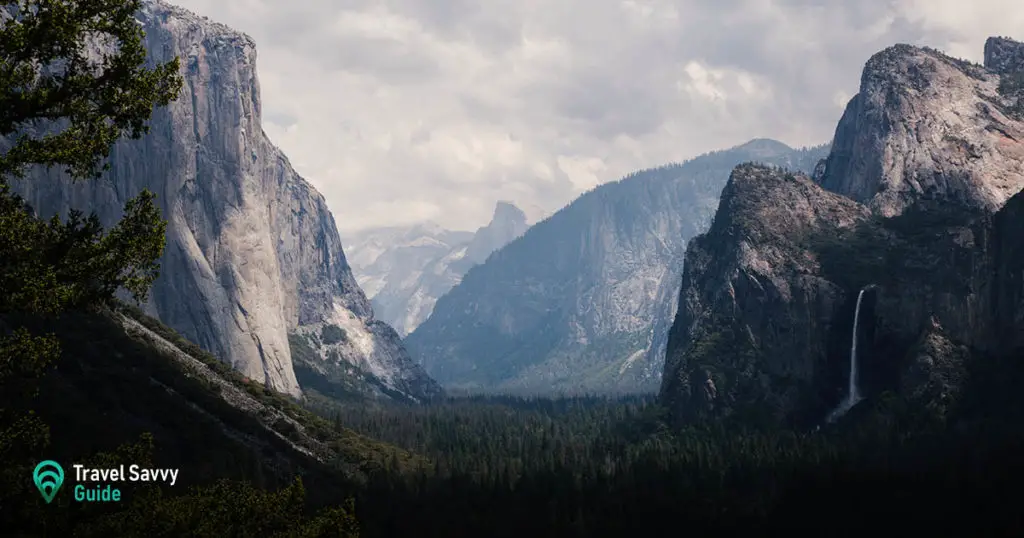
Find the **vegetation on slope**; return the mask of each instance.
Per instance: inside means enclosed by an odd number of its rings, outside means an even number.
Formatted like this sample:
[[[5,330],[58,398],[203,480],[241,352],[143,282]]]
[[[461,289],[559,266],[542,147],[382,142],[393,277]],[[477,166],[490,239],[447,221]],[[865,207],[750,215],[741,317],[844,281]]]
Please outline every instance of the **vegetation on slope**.
[[[260,418],[276,417],[272,421],[264,420],[263,426],[279,431],[294,442],[309,443],[304,447],[313,451],[313,445],[323,443],[328,449],[325,460],[340,469],[348,472],[347,478],[356,482],[364,482],[367,476],[383,468],[396,459],[406,466],[413,467],[426,465],[426,461],[407,452],[358,434],[351,430],[330,422],[301,406],[293,399],[249,380],[225,363],[217,359],[157,320],[146,315],[136,308],[129,305],[121,305],[120,310],[127,313],[133,318],[203,363],[216,373],[218,377],[243,390],[278,415],[265,410],[260,412]],[[166,356],[153,359],[153,363],[183,369],[184,365],[179,361],[168,361]],[[207,395],[222,392],[217,386],[208,383]],[[148,353],[153,355],[153,350],[149,348]]]
[[[336,350],[328,350],[324,360],[322,351],[318,351],[323,344],[330,344],[343,341],[346,337],[343,329],[334,325],[326,325],[319,337],[314,333],[289,335],[289,344],[296,378],[305,393],[319,393],[338,401],[357,402],[386,396],[402,401],[408,401],[408,396],[400,392],[389,389],[381,380],[357,366],[342,359]]]
[[[38,0],[4,4],[0,26],[0,137],[7,151],[0,156],[0,463],[0,526],[5,536],[175,536],[352,536],[356,532],[350,511],[338,507],[308,519],[301,482],[277,493],[262,492],[245,483],[224,482],[170,498],[153,489],[118,503],[45,504],[29,480],[36,462],[54,457],[96,465],[145,464],[154,456],[171,454],[183,463],[195,458],[218,470],[226,465],[243,477],[259,479],[261,454],[249,454],[224,440],[225,434],[236,433],[244,446],[255,425],[215,402],[215,387],[187,372],[171,372],[176,363],[156,360],[156,349],[130,345],[114,328],[109,310],[117,290],[125,290],[141,301],[157,276],[166,225],[148,191],[127,202],[122,220],[105,232],[97,219],[73,210],[66,219],[41,220],[8,188],[30,166],[62,167],[74,181],[101,177],[112,143],[124,136],[139,138],[153,109],[175,99],[182,85],[177,60],[148,68],[141,29],[134,17],[141,7],[140,0]],[[169,435],[142,435],[140,443],[93,454],[102,444],[124,440],[124,433],[152,428]],[[96,42],[108,47],[103,56],[92,53]]]
[[[1024,71],[1017,71],[1001,75],[997,90],[1010,104],[1007,109],[1011,115],[1020,118],[1024,118]]]

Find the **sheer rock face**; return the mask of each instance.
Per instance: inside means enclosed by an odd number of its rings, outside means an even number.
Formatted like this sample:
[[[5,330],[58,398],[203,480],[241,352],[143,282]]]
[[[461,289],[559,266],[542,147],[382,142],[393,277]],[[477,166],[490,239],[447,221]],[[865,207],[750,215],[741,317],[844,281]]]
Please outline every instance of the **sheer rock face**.
[[[500,201],[496,204],[492,219],[488,225],[477,230],[473,237],[466,247],[466,258],[473,264],[483,263],[492,253],[522,235],[528,228],[527,218],[524,212],[513,204],[505,201]]]
[[[991,37],[986,41],[984,49],[984,64],[987,69],[999,74],[1009,74],[1024,71],[1024,43],[1003,37]]]
[[[680,419],[687,419],[703,413],[734,414],[749,420],[808,424],[818,421],[846,395],[852,339],[858,339],[859,392],[867,397],[894,390],[943,413],[959,395],[968,361],[1010,356],[1024,348],[1024,251],[1019,240],[1024,230],[1024,139],[1008,86],[1017,72],[1011,66],[1017,45],[990,45],[985,68],[951,59],[931,50],[894,46],[870,59],[865,69],[861,93],[852,100],[840,122],[825,169],[814,181],[763,168],[737,167],[726,188],[711,230],[691,241],[686,254],[679,310],[670,336],[660,397]],[[857,333],[852,330],[858,291],[867,288]],[[717,388],[709,402],[707,379]]]
[[[995,71],[947,57],[935,51],[898,44],[876,54],[867,63],[863,72],[859,94],[850,101],[836,130],[833,147],[822,181],[824,187],[866,204],[883,216],[897,216],[922,196],[933,196],[985,211],[995,211],[1024,186],[1024,121],[1012,112],[1016,102],[1000,92],[1000,75]],[[1002,68],[1012,65],[1014,46],[993,44],[988,56]]]
[[[744,165],[736,168],[724,190],[716,217],[709,231],[690,242],[686,253],[679,307],[669,338],[661,392],[668,407],[681,414],[718,407],[727,409],[744,405],[759,405],[767,412],[784,414],[797,406],[800,387],[811,383],[828,359],[827,341],[819,336],[828,333],[847,296],[842,287],[824,277],[819,258],[807,244],[820,235],[832,235],[868,220],[870,211],[858,203],[826,191],[804,176],[762,166]]]
[[[110,157],[111,170],[100,181],[70,184],[53,174],[34,177],[16,186],[40,214],[65,213],[70,207],[96,212],[107,225],[119,219],[125,201],[145,188],[155,192],[168,225],[166,251],[146,310],[249,376],[285,393],[299,395],[288,338],[290,333],[327,324],[345,325],[362,340],[338,358],[373,372],[385,386],[419,399],[438,389],[409,358],[393,330],[374,320],[371,306],[355,282],[344,255],[335,224],[322,196],[293,170],[286,157],[263,134],[254,42],[248,36],[158,0],[148,0],[139,15],[151,61],[164,62],[178,55],[186,84],[177,101],[153,113],[150,133],[140,140],[117,143]]]

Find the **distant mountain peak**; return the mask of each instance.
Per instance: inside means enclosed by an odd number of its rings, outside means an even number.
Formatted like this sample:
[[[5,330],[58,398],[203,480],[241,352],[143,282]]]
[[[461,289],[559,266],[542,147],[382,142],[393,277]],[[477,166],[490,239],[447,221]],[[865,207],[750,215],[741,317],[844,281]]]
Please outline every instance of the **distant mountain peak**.
[[[459,282],[466,271],[485,260],[494,251],[523,234],[529,226],[526,214],[512,201],[500,200],[495,203],[491,221],[475,232],[447,230],[433,223],[426,222],[406,227],[391,227],[365,230],[351,238],[346,249],[359,283],[372,300],[377,316],[393,326],[403,336],[413,330],[431,314],[436,300]]]
[[[525,212],[517,206],[511,201],[500,200],[496,202],[491,222],[492,225],[497,222],[520,223],[524,224],[528,221]]]
[[[773,139],[765,138],[755,138],[735,148],[754,153],[766,153],[774,155],[779,153],[788,152],[794,150],[790,146],[782,142]]]
[[[505,209],[519,210],[518,206],[513,201],[507,200],[498,200],[495,205],[495,210],[496,212],[500,210]]]
[[[478,229],[473,238],[467,246],[466,253],[466,258],[475,263],[482,263],[496,250],[522,235],[528,227],[526,214],[512,202],[500,200],[496,203],[492,219],[487,225]]]

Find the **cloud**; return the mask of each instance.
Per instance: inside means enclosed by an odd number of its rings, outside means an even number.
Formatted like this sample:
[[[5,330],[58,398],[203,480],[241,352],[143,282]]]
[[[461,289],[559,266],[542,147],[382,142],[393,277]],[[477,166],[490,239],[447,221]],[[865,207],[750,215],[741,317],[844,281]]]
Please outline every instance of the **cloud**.
[[[179,5],[250,34],[258,43],[265,130],[301,173],[324,194],[342,231],[431,220],[449,228],[474,229],[487,221],[498,199],[553,211],[596,184],[614,180],[634,170],[680,160],[766,135],[797,146],[829,141],[846,100],[856,93],[862,66],[872,53],[898,42],[927,45],[979,62],[985,37],[1011,34],[1024,26],[1024,14],[1015,1],[865,0],[860,2],[797,0],[388,0],[176,0]]]

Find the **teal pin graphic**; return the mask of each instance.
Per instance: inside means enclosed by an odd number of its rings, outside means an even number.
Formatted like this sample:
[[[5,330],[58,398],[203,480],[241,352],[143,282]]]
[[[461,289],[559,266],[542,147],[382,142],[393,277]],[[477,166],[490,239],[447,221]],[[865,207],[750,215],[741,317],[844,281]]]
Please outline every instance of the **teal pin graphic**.
[[[33,475],[33,479],[43,498],[48,504],[52,501],[63,482],[64,478],[64,472],[61,466],[57,462],[50,460],[46,460],[39,463],[35,468]]]

